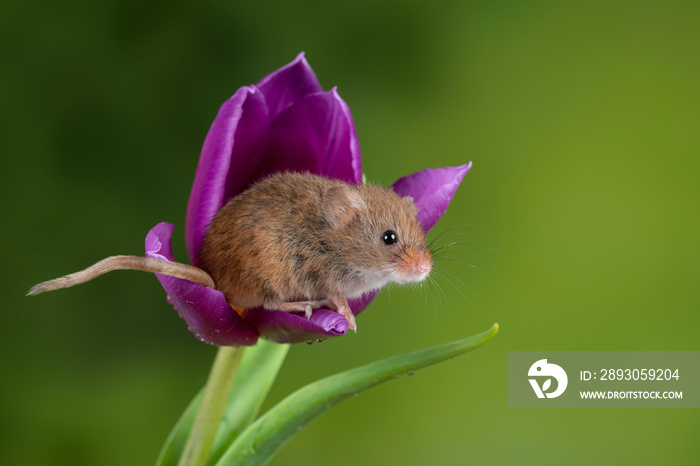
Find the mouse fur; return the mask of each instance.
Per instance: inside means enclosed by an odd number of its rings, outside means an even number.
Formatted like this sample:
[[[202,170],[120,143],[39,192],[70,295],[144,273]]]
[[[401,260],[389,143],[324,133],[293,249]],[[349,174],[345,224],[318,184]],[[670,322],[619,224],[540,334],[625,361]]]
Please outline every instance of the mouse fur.
[[[382,287],[389,282],[400,283],[423,280],[432,267],[432,255],[427,245],[424,232],[416,219],[417,210],[411,197],[401,197],[391,190],[369,185],[355,185],[307,173],[284,172],[267,177],[231,200],[218,211],[206,235],[201,249],[198,266],[209,273],[232,306],[242,308],[262,307],[279,310],[281,303],[304,301],[333,305],[331,298],[342,301]],[[383,244],[382,235],[388,231],[395,232],[398,238],[396,244]]]

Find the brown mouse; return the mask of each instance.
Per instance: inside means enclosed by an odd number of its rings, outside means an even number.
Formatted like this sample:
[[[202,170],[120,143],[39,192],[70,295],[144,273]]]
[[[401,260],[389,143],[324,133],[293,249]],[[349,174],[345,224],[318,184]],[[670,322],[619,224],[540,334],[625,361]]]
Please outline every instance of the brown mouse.
[[[266,309],[288,311],[304,311],[309,318],[314,308],[324,307],[336,310],[348,320],[351,329],[356,330],[355,318],[346,300],[380,288],[390,282],[401,283],[418,282],[426,278],[432,268],[433,260],[422,229],[416,218],[417,211],[412,198],[399,196],[391,190],[375,186],[355,185],[306,173],[285,172],[272,175],[258,182],[223,206],[214,218],[203,242],[198,267],[139,256],[112,256],[83,271],[36,285],[29,291],[30,295],[79,284],[114,269],[134,269],[150,271],[187,279],[222,291],[231,306],[244,309],[262,306]]]

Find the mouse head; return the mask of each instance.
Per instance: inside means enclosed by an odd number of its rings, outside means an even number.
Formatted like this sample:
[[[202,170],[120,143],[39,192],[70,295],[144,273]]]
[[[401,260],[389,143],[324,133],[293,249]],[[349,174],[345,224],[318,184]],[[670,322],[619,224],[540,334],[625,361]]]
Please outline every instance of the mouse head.
[[[422,228],[416,219],[417,210],[412,198],[399,196],[391,190],[373,186],[354,186],[342,184],[328,188],[323,198],[323,214],[334,233],[335,245],[344,252],[346,262],[353,269],[377,275],[376,279],[385,283],[390,281],[398,283],[419,282],[427,277],[432,268],[433,260]]]

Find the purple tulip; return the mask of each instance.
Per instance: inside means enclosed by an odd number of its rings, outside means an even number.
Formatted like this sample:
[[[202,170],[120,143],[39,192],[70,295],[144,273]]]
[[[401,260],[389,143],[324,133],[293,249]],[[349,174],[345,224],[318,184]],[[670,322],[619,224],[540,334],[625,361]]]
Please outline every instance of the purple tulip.
[[[279,171],[306,171],[360,185],[362,181],[360,150],[350,110],[334,88],[326,93],[322,89],[302,52],[294,61],[269,75],[257,84],[240,88],[221,108],[205,140],[188,205],[185,234],[190,259],[194,266],[198,264],[200,248],[208,227],[217,212],[225,203],[262,178]],[[259,336],[281,343],[292,343],[325,339],[346,334],[348,327],[346,319],[330,309],[316,309],[309,321],[304,315],[263,309],[247,309],[243,317],[232,309],[221,292],[186,280],[156,274],[174,307],[199,339],[220,346],[254,345]],[[418,219],[426,233],[446,210],[459,184],[470,169],[469,165],[424,170],[400,179],[392,187],[399,195],[413,197],[418,210]],[[149,232],[146,239],[146,256],[172,261],[171,238],[174,227],[168,223],[160,223]],[[356,316],[373,300],[378,290],[348,302]]]

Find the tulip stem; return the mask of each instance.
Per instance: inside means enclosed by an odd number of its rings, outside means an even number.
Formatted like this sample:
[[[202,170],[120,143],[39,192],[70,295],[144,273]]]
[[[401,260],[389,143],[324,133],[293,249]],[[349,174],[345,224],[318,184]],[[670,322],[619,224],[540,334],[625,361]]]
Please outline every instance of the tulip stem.
[[[182,454],[177,466],[202,466],[207,464],[216,435],[226,406],[245,347],[231,347],[223,346],[219,348],[207,381],[201,403]]]

